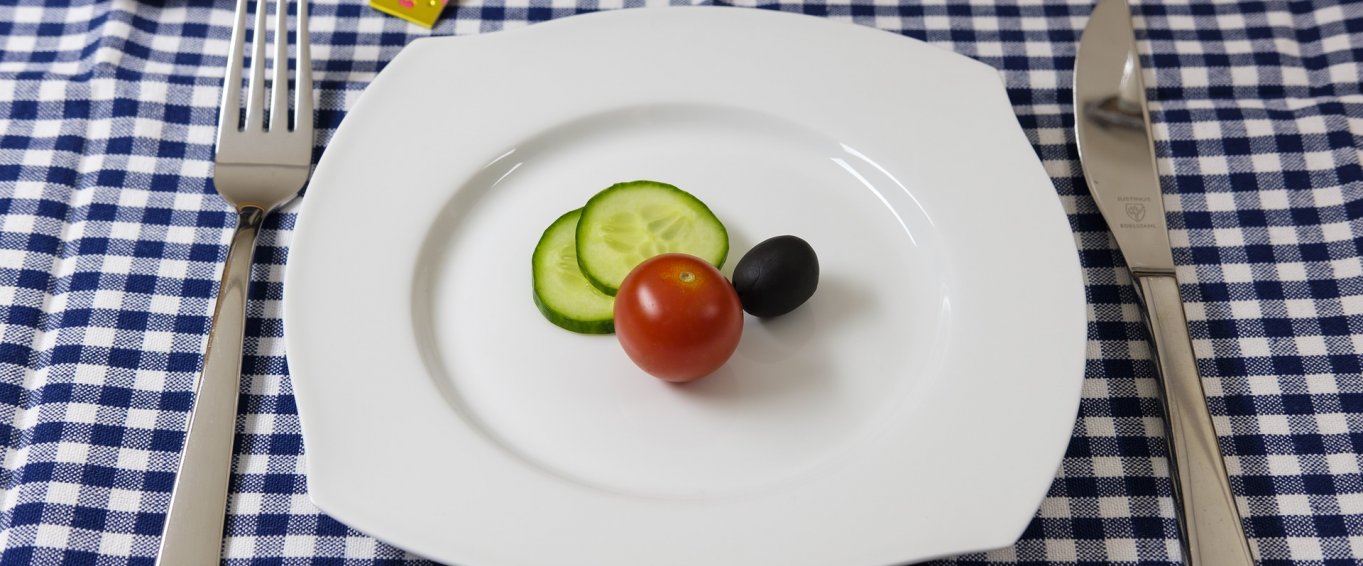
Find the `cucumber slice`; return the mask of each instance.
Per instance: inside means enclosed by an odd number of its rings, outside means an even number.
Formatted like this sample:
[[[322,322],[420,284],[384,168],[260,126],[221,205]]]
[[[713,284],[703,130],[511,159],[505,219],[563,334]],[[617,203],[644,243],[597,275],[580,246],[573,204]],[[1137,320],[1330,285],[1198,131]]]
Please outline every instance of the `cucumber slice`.
[[[676,252],[694,255],[718,267],[725,261],[729,247],[727,230],[706,205],[694,196],[674,186],[659,182],[642,180],[616,184],[601,191],[591,198],[583,208],[576,235],[578,263],[583,274],[590,283],[608,295],[614,296],[625,277],[641,262],[659,254]]]
[[[613,298],[603,293],[586,280],[578,266],[576,251],[575,235],[582,209],[577,209],[561,216],[545,230],[532,255],[533,296],[535,305],[550,322],[570,331],[587,334],[609,334],[613,332]]]

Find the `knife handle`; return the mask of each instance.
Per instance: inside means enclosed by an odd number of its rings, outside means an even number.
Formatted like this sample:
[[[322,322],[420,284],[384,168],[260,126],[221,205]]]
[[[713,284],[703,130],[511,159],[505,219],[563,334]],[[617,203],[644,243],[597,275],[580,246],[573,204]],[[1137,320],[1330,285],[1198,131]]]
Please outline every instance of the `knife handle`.
[[[1171,475],[1186,563],[1190,566],[1253,566],[1254,562],[1243,529],[1207,404],[1188,330],[1183,304],[1175,277],[1171,274],[1136,276],[1137,284],[1143,303],[1147,326],[1154,348],[1165,417]]]

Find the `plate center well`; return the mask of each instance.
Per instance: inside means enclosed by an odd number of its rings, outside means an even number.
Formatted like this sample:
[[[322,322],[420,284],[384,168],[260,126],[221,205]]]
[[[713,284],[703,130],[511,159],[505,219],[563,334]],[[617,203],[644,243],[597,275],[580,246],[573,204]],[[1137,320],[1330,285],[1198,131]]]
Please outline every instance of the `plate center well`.
[[[755,111],[726,107],[662,105],[627,109],[589,116],[537,134],[507,151],[459,187],[427,237],[413,297],[414,327],[433,381],[459,415],[497,444],[537,468],[588,486],[633,495],[674,498],[730,496],[778,485],[837,462],[890,411],[911,410],[913,393],[927,383],[947,325],[950,267],[926,214],[916,206],[911,188],[837,139]],[[748,315],[740,348],[724,368],[699,382],[674,386],[649,377],[632,364],[612,336],[580,336],[551,325],[531,301],[530,255],[545,226],[607,185],[638,178],[672,183],[698,196],[726,225],[732,242],[725,275],[754,244],[774,235],[793,234],[808,240],[819,255],[822,274],[818,291],[806,306],[784,317],[763,322]]]

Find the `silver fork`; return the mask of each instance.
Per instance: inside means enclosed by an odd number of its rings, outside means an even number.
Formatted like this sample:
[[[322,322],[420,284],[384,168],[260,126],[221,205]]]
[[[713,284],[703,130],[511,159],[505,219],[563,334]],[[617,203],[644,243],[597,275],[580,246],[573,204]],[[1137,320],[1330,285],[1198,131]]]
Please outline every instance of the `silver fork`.
[[[240,121],[240,93],[249,0],[238,0],[220,111],[214,174],[215,189],[238,212],[238,221],[227,256],[202,369],[157,558],[158,566],[219,564],[233,450],[243,348],[246,300],[253,252],[263,219],[274,209],[294,198],[309,176],[313,139],[313,103],[306,0],[299,0],[297,12],[297,70],[293,128],[289,129],[287,0],[276,0],[273,81],[268,126],[265,112],[266,0],[257,0],[249,91],[244,125]]]

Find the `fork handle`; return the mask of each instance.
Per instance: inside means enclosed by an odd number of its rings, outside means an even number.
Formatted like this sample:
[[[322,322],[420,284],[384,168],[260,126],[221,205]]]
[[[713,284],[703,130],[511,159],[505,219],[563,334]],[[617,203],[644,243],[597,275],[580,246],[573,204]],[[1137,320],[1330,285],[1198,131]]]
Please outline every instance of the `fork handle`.
[[[255,241],[265,214],[263,209],[248,206],[241,210],[226,260],[206,352],[168,510],[156,564],[160,566],[218,565],[220,560],[226,504],[232,463],[243,350],[246,300]]]
[[[1255,566],[1234,498],[1199,374],[1177,281],[1172,274],[1138,275],[1136,279],[1154,349],[1164,410],[1175,502],[1179,508],[1177,513],[1186,560],[1188,566]]]

